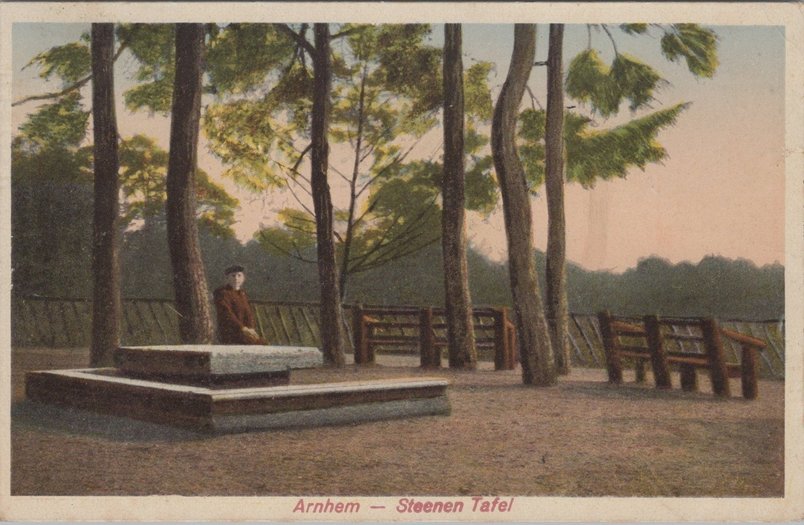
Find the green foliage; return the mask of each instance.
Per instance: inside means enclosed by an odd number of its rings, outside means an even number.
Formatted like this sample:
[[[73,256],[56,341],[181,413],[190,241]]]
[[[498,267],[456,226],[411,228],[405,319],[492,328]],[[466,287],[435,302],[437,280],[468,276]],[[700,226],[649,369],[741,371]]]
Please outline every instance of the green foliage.
[[[569,65],[565,88],[568,95],[581,102],[589,103],[593,110],[606,117],[616,114],[624,100],[628,100],[630,109],[634,111],[652,101],[655,90],[661,85],[662,78],[653,68],[633,57],[619,52],[610,66],[605,65],[595,49],[587,49],[576,56]]]
[[[12,279],[14,291],[21,294],[39,294],[55,296],[87,296],[91,291],[91,262],[92,202],[93,191],[89,157],[61,147],[54,147],[32,150],[25,145],[23,138],[16,138],[12,144],[11,167],[11,221]]]
[[[610,66],[603,62],[598,51],[592,45],[577,55],[569,64],[565,86],[568,95],[579,102],[589,104],[593,112],[608,117],[617,113],[622,103],[627,100],[631,111],[646,107],[653,101],[655,92],[666,83],[655,69],[632,56],[618,52],[614,38],[606,26],[602,26],[614,45],[614,58]],[[718,65],[717,52],[717,37],[713,30],[694,24],[675,24],[667,26],[642,24],[621,24],[620,29],[628,35],[648,35],[652,27],[657,27],[664,33],[660,41],[663,55],[670,61],[677,61],[684,58],[691,73],[699,77],[712,77]]]
[[[703,28],[696,24],[673,24],[670,31],[666,31],[661,40],[661,49],[665,57],[672,61],[678,61],[681,57],[685,59],[689,70],[696,76],[712,78],[719,63],[717,56],[717,35],[711,29]]]
[[[633,111],[644,106],[653,100],[653,91],[662,79],[654,69],[635,58],[620,52],[613,61],[610,73],[612,82],[619,86],[623,98],[630,101],[629,108]]]
[[[686,103],[673,106],[630,121],[620,126],[605,130],[590,129],[591,119],[572,112],[565,112],[564,136],[566,151],[566,176],[568,181],[580,183],[583,187],[592,187],[598,179],[625,178],[631,168],[637,167],[644,170],[647,164],[663,160],[668,153],[655,138],[661,130],[673,125],[682,111],[690,105]],[[518,134],[522,143],[520,150],[529,185],[533,191],[544,182],[544,159],[545,111],[528,109],[521,113]]]
[[[145,220],[163,213],[166,188],[165,181],[168,158],[167,152],[158,148],[152,139],[143,135],[137,135],[122,142],[119,152],[120,166],[119,174],[124,202],[124,208],[121,219],[122,223],[126,225],[135,220]]]
[[[333,78],[329,139],[333,149],[350,151],[349,170],[330,164],[330,185],[343,180],[351,195],[351,212],[335,209],[339,257],[349,256],[346,272],[355,272],[433,242],[440,231],[437,221],[441,166],[432,160],[409,162],[406,157],[421,138],[438,124],[438,111],[441,106],[441,50],[425,44],[431,28],[426,25],[382,25],[344,24],[333,28]],[[241,26],[225,26],[212,38],[209,65],[210,76],[218,101],[207,109],[203,124],[213,152],[227,165],[226,175],[252,191],[261,192],[284,185],[303,203],[309,190],[307,179],[300,171],[308,137],[312,90],[312,73],[305,48],[275,25]],[[490,156],[478,153],[488,146],[488,138],[477,132],[477,125],[492,116],[492,102],[487,80],[492,64],[478,62],[465,71],[467,110],[467,151],[471,158],[467,174],[469,202],[474,208],[489,211],[497,201]],[[293,213],[284,209],[279,215],[281,226],[263,229],[255,239],[273,253],[291,254],[306,261],[315,236],[310,205]],[[244,37],[267,43],[255,58],[243,55],[248,64],[233,66],[242,59],[236,48]],[[292,25],[288,28],[298,35],[306,35],[307,25]]]
[[[283,178],[279,167],[290,165],[291,161],[280,153],[286,153],[285,147],[292,144],[292,130],[288,125],[270,118],[270,103],[264,100],[239,100],[229,103],[212,105],[208,107],[203,119],[204,130],[209,141],[211,150],[227,167],[223,174],[254,193],[281,186]]]
[[[117,38],[126,44],[137,62],[137,68],[133,77],[139,83],[124,94],[125,105],[131,110],[145,109],[167,115],[171,108],[175,61],[175,24],[122,24],[117,27]]]
[[[373,52],[381,65],[381,74],[385,84],[414,101],[414,112],[419,113],[437,110],[442,103],[440,87],[442,83],[441,58],[441,50],[430,46],[422,45],[431,32],[431,26],[424,24],[384,24],[379,26],[370,26],[376,29],[376,38]]]
[[[469,168],[465,173],[465,208],[473,211],[477,211],[483,214],[489,214],[495,209],[498,198],[498,189],[497,182],[493,175],[493,158],[489,155],[476,158]]]
[[[310,214],[296,209],[286,208],[278,212],[278,218],[282,225],[263,228],[254,234],[255,241],[270,253],[281,256],[290,255],[299,260],[310,262],[314,262],[315,256],[312,249],[315,245],[315,222]]]
[[[646,33],[648,29],[648,24],[642,23],[632,23],[630,24],[621,24],[620,29],[627,34],[637,35]]]
[[[120,149],[120,173],[121,189],[124,199],[123,225],[127,225],[135,221],[148,221],[162,216],[165,208],[166,194],[166,178],[168,162],[168,153],[157,146],[152,138],[142,135],[136,135],[129,139],[122,141]],[[223,236],[233,236],[234,212],[238,205],[237,199],[233,198],[219,185],[211,180],[205,172],[199,169],[196,173],[196,186],[197,214],[199,222],[216,235]]]
[[[517,133],[519,140],[518,150],[530,190],[533,194],[545,182],[545,165],[546,151],[544,142],[546,130],[546,112],[542,110],[527,109],[518,115],[519,125]],[[565,121],[565,141],[567,134],[567,125]],[[567,120],[570,113],[566,113],[565,120]]]
[[[566,113],[564,131],[567,179],[591,188],[597,179],[624,178],[630,168],[637,167],[643,170],[648,163],[661,161],[668,154],[655,138],[660,130],[674,124],[678,116],[690,104],[681,104],[655,112],[608,130],[590,130],[591,119],[576,113]],[[655,69],[634,57],[617,51],[615,39],[604,24],[603,28],[614,47],[614,59],[610,65],[605,64],[597,50],[590,46],[570,61],[565,84],[566,94],[579,102],[589,105],[592,112],[608,117],[618,113],[623,102],[628,101],[629,109],[633,112],[649,106],[654,99],[654,95],[666,82]],[[695,24],[678,24],[667,26],[653,24],[636,23],[619,25],[622,32],[631,35],[648,35],[651,28],[658,27],[663,33],[661,44],[663,54],[672,62],[685,57],[690,71],[697,76],[712,77],[717,65],[717,38],[714,32]],[[521,152],[530,187],[538,188],[544,180],[544,150],[545,118],[544,111],[526,110],[520,116],[519,136],[522,142]]]
[[[440,213],[437,205],[438,187],[432,183],[441,176],[441,169],[438,164],[428,161],[416,161],[395,166],[394,174],[383,184],[373,187],[367,203],[372,212],[356,223],[357,233],[352,247],[353,253],[348,266],[349,273],[358,273],[387,263],[395,259],[415,252],[440,239]]]
[[[27,121],[20,126],[20,134],[28,144],[36,148],[55,147],[68,148],[78,146],[86,136],[89,112],[84,110],[81,104],[81,95],[77,92],[73,92],[59,99],[53,103],[44,105],[35,112],[29,115]]]
[[[207,69],[214,93],[228,93],[240,95],[264,88],[266,77],[286,65],[294,57],[295,45],[285,37],[277,33],[273,26],[266,24],[230,24],[225,29],[220,29],[210,41],[207,52]]]
[[[574,131],[573,135],[566,137],[567,159],[567,179],[579,183],[585,187],[592,187],[597,179],[607,180],[614,177],[625,178],[630,168],[636,167],[643,170],[648,163],[660,162],[668,153],[656,140],[657,133],[666,127],[674,125],[679,115],[690,104],[680,104],[658,111],[605,131],[589,130],[580,120],[576,126],[567,126],[568,131]]]
[[[37,55],[25,67],[35,66],[39,67],[39,76],[44,79],[49,79],[56,76],[65,84],[77,82],[91,73],[91,57],[90,48],[87,42],[83,41],[70,43],[61,46],[57,46]]]
[[[172,97],[174,80],[172,74],[159,78],[150,83],[138,85],[133,87],[124,93],[124,99],[126,106],[129,110],[147,109],[152,112],[159,113],[165,115],[169,114],[172,104]]]

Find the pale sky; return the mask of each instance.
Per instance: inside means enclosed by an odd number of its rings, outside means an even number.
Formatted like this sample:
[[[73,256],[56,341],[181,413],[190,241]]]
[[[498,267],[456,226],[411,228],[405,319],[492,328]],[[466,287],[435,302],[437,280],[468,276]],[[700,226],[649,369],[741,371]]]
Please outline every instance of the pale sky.
[[[618,50],[637,56],[660,70],[671,84],[658,93],[655,109],[686,101],[694,103],[681,116],[676,126],[661,133],[658,139],[670,153],[663,165],[649,165],[645,171],[633,170],[625,180],[599,183],[592,191],[573,184],[567,186],[566,199],[569,259],[589,269],[623,271],[643,257],[658,255],[674,262],[697,261],[710,254],[749,259],[760,265],[784,261],[784,40],[783,28],[752,26],[730,27],[717,26],[720,65],[714,79],[695,79],[682,64],[669,63],[660,55],[658,38],[617,34]],[[89,28],[86,24],[14,24],[13,36],[13,99],[60,88],[37,77],[35,70],[21,68],[36,54],[52,46],[72,41]],[[464,25],[465,67],[474,59],[497,63],[491,79],[495,99],[507,71],[512,42],[512,25]],[[257,196],[240,190],[229,181],[221,180],[225,187],[240,199],[242,208],[235,228],[240,239],[248,240],[260,223],[271,223],[275,211],[290,202],[287,196],[275,194]],[[496,261],[506,257],[501,205],[488,219],[469,215],[469,235],[472,245]],[[154,137],[164,149],[168,146],[169,120],[144,113],[132,114],[122,108],[122,96],[118,94],[119,130],[124,137],[143,132]],[[587,44],[586,26],[569,25],[565,37],[565,63]],[[543,197],[533,199],[535,246],[545,249],[547,216]],[[545,104],[545,71],[536,67],[529,84],[541,103]],[[217,180],[223,168],[201,145],[200,165]],[[128,87],[123,78],[134,71],[133,59],[124,57],[118,63],[118,92]],[[593,33],[593,44],[610,60],[611,46],[604,33]],[[540,25],[536,60],[546,59],[546,25]],[[18,126],[35,104],[13,108],[12,124]],[[596,121],[602,129],[630,117],[627,110],[617,118]],[[421,155],[428,154],[439,145],[436,133],[433,141],[422,144]],[[442,28],[435,25],[433,43],[442,42]],[[348,163],[334,150],[332,164]],[[336,204],[343,194],[331,180]]]

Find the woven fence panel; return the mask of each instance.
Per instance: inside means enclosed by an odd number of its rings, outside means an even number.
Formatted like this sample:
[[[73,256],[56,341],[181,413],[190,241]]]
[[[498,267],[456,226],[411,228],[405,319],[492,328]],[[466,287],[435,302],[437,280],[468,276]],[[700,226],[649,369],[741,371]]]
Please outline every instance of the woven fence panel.
[[[42,347],[85,348],[91,344],[91,301],[82,299],[27,297],[13,297],[11,314],[12,328],[12,345],[16,347]],[[282,345],[298,345],[320,347],[319,309],[316,303],[288,303],[252,301],[257,321],[257,328],[269,344]],[[121,342],[126,345],[179,344],[178,315],[171,301],[156,299],[125,299],[123,303]],[[721,326],[764,340],[768,345],[760,354],[760,375],[766,378],[783,378],[785,358],[784,321],[755,321],[721,320]],[[571,350],[574,366],[596,368],[605,366],[605,358],[599,326],[595,315],[572,314],[569,325]],[[344,307],[344,347],[347,352],[352,351],[350,306]],[[733,362],[739,362],[740,346],[723,337],[727,358]],[[478,334],[484,336],[491,334],[491,326],[478,327]],[[412,336],[418,333],[417,329],[404,329],[404,335]],[[442,323],[444,318],[438,315],[435,322]],[[405,316],[399,316],[399,321],[410,320]],[[486,352],[481,352],[481,358],[489,358]],[[439,329],[439,335],[444,335],[444,329]],[[412,345],[409,351],[417,352]],[[673,331],[683,329],[672,327]]]

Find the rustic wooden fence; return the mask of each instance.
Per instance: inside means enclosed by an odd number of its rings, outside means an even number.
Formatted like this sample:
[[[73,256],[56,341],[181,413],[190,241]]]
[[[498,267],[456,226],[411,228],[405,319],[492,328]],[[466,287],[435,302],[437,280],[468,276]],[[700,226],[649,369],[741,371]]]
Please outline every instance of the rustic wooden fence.
[[[12,296],[12,346],[88,347],[90,342],[91,320],[91,300],[64,298],[25,297]],[[257,319],[259,331],[270,341],[277,344],[300,344],[314,346],[319,345],[318,322],[318,307],[317,303],[252,301]],[[130,345],[155,344],[174,344],[179,342],[177,316],[172,301],[155,299],[125,299],[123,307],[122,343]],[[767,341],[768,346],[760,355],[760,377],[783,378],[785,357],[784,322],[779,320],[757,321],[733,320],[719,320],[721,326]],[[570,341],[574,366],[602,368],[606,365],[600,329],[596,316],[589,314],[572,314],[570,321]],[[419,355],[419,342],[411,340],[409,345],[377,346],[377,352],[393,351]],[[348,336],[348,351],[353,351],[352,305],[345,305],[345,331]],[[728,342],[725,349],[730,359],[737,359],[740,351],[739,345]],[[481,346],[480,357],[489,359],[493,356]],[[689,328],[678,326],[673,329],[681,331]]]
[[[91,300],[83,299],[27,297],[13,297],[12,302],[12,346],[89,347],[91,336]],[[252,301],[259,330],[270,342],[277,344],[297,344],[315,346],[319,345],[318,305],[314,303]],[[180,342],[178,334],[178,315],[171,300],[153,299],[125,299],[123,303],[123,312],[121,342],[126,345],[165,344],[176,344]]]

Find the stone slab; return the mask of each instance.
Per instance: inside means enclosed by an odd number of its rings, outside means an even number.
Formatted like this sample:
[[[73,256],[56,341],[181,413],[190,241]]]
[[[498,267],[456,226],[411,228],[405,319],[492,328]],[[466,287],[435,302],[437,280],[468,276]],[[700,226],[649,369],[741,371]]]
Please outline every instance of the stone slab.
[[[26,396],[34,401],[214,432],[237,432],[249,430],[351,423],[423,415],[449,414],[450,409],[446,391],[448,381],[436,378],[409,378],[303,385],[245,388],[213,389],[191,385],[171,384],[120,376],[115,368],[29,372],[26,377]]]
[[[323,354],[317,348],[296,346],[226,345],[166,345],[164,346],[127,346],[118,348],[115,353],[115,363],[123,373],[141,377],[156,376],[183,376],[192,377],[241,376],[249,374],[262,374],[286,371],[292,369],[319,367],[323,365]]]
[[[125,373],[118,370],[116,375],[137,379],[141,379],[169,384],[173,384],[197,386],[213,389],[224,389],[258,387],[286,385],[290,384],[290,370],[272,372],[241,374],[203,375],[183,375],[147,373],[139,373],[130,371]]]
[[[352,424],[365,422],[435,415],[447,415],[451,412],[449,402],[446,396],[437,397],[368,403],[333,407],[324,409],[300,410],[286,412],[262,414],[239,414],[213,415],[211,424],[216,432],[227,433],[243,432],[255,429],[267,430],[272,429],[297,428]]]

